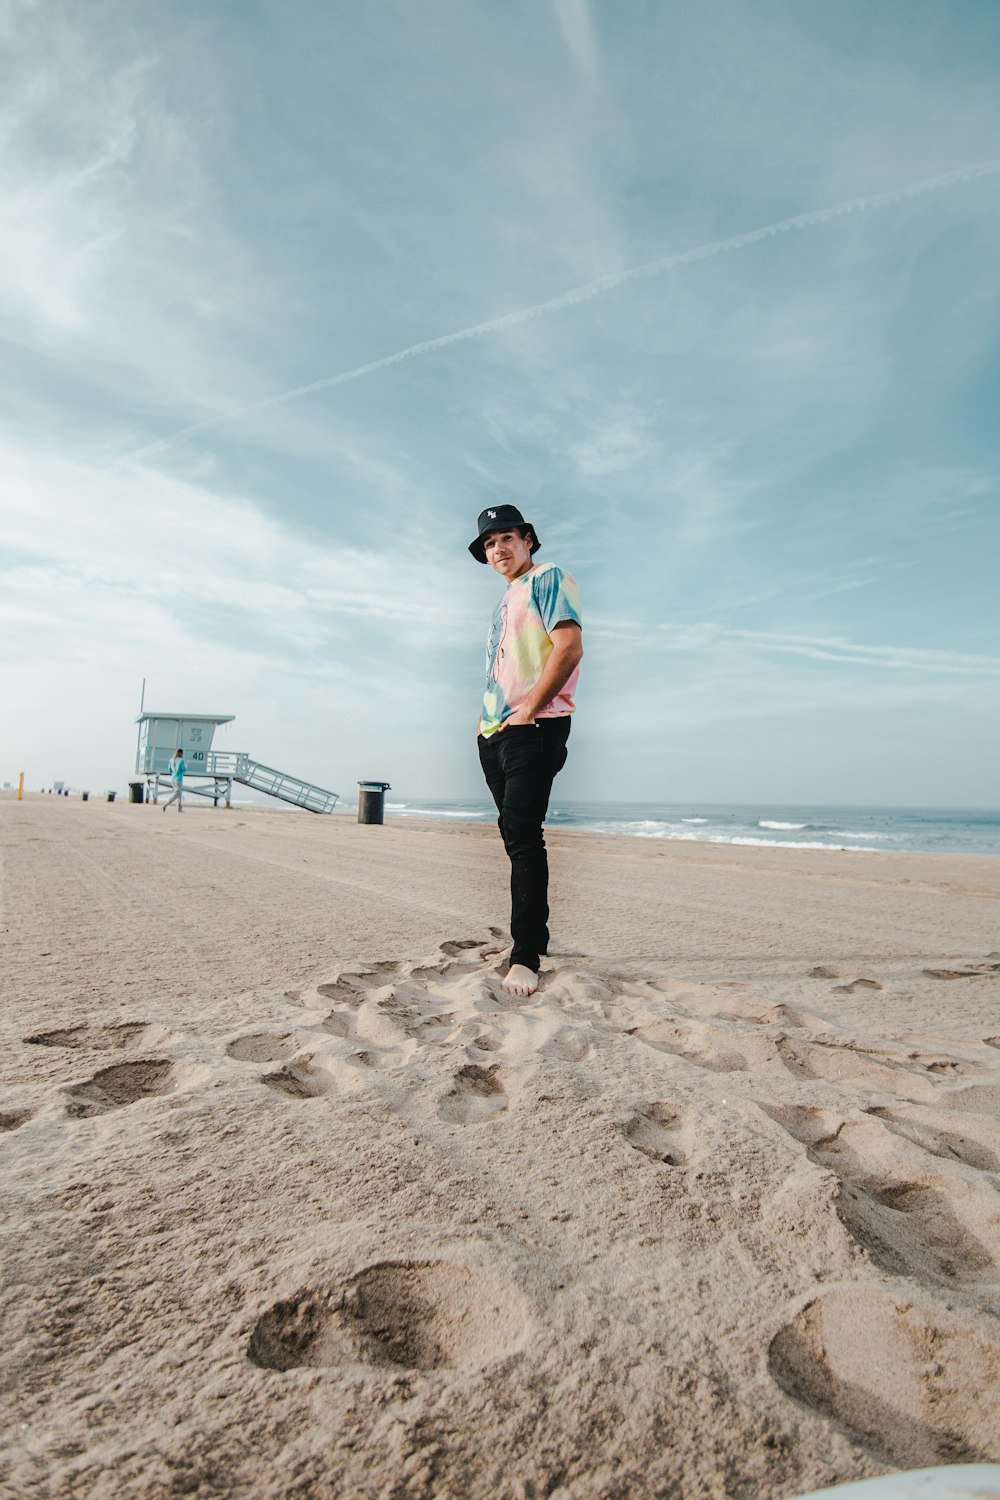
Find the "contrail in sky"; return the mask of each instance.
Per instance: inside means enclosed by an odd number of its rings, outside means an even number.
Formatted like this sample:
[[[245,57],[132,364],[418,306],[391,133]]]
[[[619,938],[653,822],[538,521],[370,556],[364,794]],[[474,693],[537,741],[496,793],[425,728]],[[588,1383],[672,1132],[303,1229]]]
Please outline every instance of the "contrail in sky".
[[[739,235],[717,241],[598,278],[548,300],[448,334],[411,345],[405,349],[345,371],[248,404],[230,412],[209,417],[123,456],[112,468],[125,461],[154,456],[208,430],[316,392],[345,384],[427,353],[511,327],[576,306],[626,284],[748,247],[776,235],[807,229],[853,213],[883,207],[950,186],[1000,172],[1000,159],[970,166],[878,194],[846,200],[834,206],[797,215]]]

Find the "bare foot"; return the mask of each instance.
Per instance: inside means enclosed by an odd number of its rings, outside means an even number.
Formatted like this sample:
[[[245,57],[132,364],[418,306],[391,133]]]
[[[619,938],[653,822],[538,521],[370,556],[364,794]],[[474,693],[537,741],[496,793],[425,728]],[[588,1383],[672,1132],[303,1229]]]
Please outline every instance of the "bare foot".
[[[512,995],[526,997],[534,993],[538,986],[538,974],[532,970],[522,965],[512,965],[502,983],[502,988],[505,993]]]

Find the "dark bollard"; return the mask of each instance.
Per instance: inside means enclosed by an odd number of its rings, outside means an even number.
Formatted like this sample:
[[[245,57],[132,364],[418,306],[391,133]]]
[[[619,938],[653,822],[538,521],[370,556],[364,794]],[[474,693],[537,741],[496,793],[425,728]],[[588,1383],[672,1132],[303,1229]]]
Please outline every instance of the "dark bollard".
[[[378,781],[359,781],[358,812],[358,824],[382,824],[384,820],[384,792],[390,789],[390,784]]]

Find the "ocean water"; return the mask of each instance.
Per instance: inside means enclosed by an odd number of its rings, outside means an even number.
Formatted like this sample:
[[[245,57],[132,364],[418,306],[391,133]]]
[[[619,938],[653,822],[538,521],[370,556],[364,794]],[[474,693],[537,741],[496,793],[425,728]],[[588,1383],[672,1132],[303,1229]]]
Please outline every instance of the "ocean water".
[[[1000,810],[975,810],[884,807],[806,806],[597,802],[569,802],[553,796],[547,822],[551,827],[571,827],[630,837],[783,848],[982,854],[1000,855]],[[417,817],[457,821],[493,822],[497,814],[490,800],[396,799],[386,801],[386,819]],[[337,811],[352,811],[350,804]]]

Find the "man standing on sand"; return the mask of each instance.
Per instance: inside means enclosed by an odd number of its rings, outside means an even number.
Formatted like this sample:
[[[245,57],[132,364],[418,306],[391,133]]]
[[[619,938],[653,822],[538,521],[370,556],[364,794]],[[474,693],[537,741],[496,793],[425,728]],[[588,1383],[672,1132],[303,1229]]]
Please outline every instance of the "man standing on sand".
[[[511,930],[513,946],[503,988],[509,995],[528,996],[537,989],[540,960],[548,948],[548,869],[543,830],[552,783],[565,761],[582,649],[579,591],[573,578],[553,563],[533,564],[533,554],[540,548],[536,532],[513,505],[497,505],[480,513],[477,536],[468,549],[479,562],[492,566],[508,584],[494,612],[487,644],[488,674],[478,732],[479,760],[499,813],[498,824],[511,865]]]

